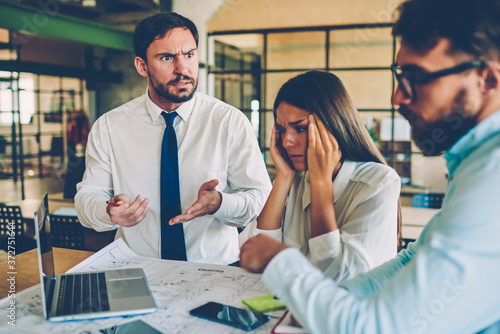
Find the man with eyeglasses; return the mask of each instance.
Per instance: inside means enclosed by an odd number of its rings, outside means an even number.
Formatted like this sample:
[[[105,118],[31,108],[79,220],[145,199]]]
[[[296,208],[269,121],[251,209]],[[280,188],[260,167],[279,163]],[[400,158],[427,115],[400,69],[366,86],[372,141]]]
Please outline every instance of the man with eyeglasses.
[[[260,234],[241,247],[240,265],[248,270],[256,272],[265,270],[262,278],[267,287],[288,306],[298,321],[312,333],[500,333],[500,196],[500,0],[408,0],[399,7],[399,17],[393,29],[393,35],[401,39],[401,44],[393,70],[399,84],[392,99],[411,124],[415,142],[426,155],[436,156],[445,152],[449,174],[449,187],[441,209],[425,227],[420,237],[392,260],[371,271],[339,284],[327,279],[297,251]]]

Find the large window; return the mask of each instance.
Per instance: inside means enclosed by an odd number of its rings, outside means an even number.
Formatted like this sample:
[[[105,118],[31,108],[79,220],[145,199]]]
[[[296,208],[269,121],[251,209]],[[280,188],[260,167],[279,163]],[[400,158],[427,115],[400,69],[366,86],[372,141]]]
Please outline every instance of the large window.
[[[13,72],[0,72],[0,178],[8,178],[20,176],[44,176],[56,173],[64,173],[64,160],[67,155],[65,141],[68,122],[73,113],[86,109],[84,105],[84,81],[76,78],[61,77]]]
[[[246,113],[257,131],[260,145],[271,173],[273,166],[268,150],[271,130],[274,123],[272,111],[274,98],[282,84],[292,77],[307,70],[316,69],[329,71],[335,74],[342,80],[359,111],[373,139],[390,163],[401,176],[403,184],[411,184],[411,147],[407,122],[396,112],[391,104],[391,100],[394,84],[390,68],[394,58],[395,44],[389,24],[358,25],[261,30],[257,31],[213,32],[210,37],[216,62],[209,72],[215,85],[215,96],[239,108]]]

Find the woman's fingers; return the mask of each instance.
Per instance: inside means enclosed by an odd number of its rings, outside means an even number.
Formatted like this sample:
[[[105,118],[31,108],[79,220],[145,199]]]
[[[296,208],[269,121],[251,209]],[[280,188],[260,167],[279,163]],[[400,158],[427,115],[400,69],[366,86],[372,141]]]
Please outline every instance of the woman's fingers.
[[[334,151],[339,149],[339,145],[338,142],[335,137],[332,133],[328,133],[329,142],[330,142]]]
[[[308,135],[309,140],[308,147],[309,145],[309,150],[314,151],[316,148],[316,141],[318,136],[316,123],[315,122],[314,116],[312,114],[308,116],[309,122],[308,128],[309,126]]]
[[[271,137],[270,146],[272,147],[276,146],[276,125],[273,125],[273,128],[271,133]]]
[[[321,139],[322,146],[324,147],[326,151],[330,151],[331,147],[332,149],[332,144],[330,138],[331,133],[328,131],[326,127],[316,114],[315,116],[314,114],[314,118],[317,125],[319,136]]]
[[[323,122],[319,119],[317,115],[310,114],[309,117],[309,141],[308,164],[310,165],[318,163],[321,165],[324,163],[334,168],[341,159],[342,154],[339,148],[339,145],[335,137],[326,127]],[[316,160],[316,163],[312,162]]]

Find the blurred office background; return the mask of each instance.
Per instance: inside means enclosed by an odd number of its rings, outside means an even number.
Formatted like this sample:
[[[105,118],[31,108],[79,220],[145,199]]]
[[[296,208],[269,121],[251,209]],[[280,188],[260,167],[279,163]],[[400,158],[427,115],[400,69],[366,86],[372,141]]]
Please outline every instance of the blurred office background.
[[[0,202],[18,201],[27,198],[41,198],[42,192],[60,193],[66,198],[74,197],[75,185],[83,173],[85,144],[89,126],[102,114],[144,93],[147,82],[135,72],[131,41],[133,29],[140,20],[159,11],[175,11],[193,20],[200,31],[200,81],[198,90],[215,96],[239,108],[252,122],[271,177],[275,174],[268,150],[273,123],[272,106],[279,87],[292,76],[311,69],[320,69],[334,72],[344,82],[370,133],[388,161],[400,175],[403,185],[404,204],[411,206],[411,199],[414,193],[443,193],[446,188],[446,171],[443,157],[425,158],[411,140],[410,127],[391,104],[391,96],[395,86],[390,67],[394,60],[397,43],[391,36],[392,15],[401,0],[168,0],[0,0]]]

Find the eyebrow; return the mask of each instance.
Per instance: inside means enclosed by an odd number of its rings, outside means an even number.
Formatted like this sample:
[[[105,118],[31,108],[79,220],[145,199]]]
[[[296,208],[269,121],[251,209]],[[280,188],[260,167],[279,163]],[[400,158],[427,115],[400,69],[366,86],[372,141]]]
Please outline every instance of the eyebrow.
[[[292,126],[298,125],[299,124],[307,120],[309,118],[308,117],[304,118],[304,119],[292,122],[287,123]],[[283,126],[277,121],[276,120],[276,124],[280,126]]]
[[[170,53],[166,52],[161,52],[156,55],[157,57],[159,56],[163,57],[164,56],[176,56],[177,54]],[[188,52],[180,53],[185,55],[197,50],[197,48],[194,48],[187,51]]]

